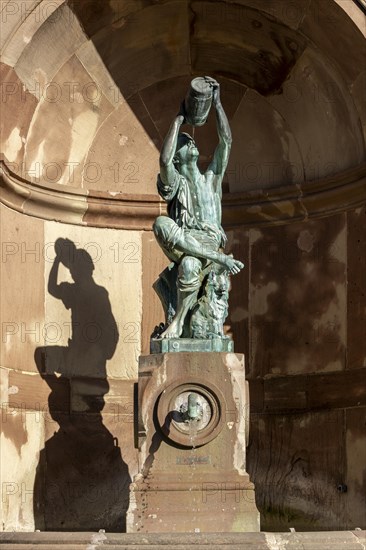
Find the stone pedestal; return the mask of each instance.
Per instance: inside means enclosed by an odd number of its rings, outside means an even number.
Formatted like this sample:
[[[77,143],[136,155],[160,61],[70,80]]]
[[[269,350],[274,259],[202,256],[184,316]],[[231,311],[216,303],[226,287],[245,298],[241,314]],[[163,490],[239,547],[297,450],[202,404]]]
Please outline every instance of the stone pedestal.
[[[182,352],[151,355],[140,357],[138,391],[138,419],[139,473],[131,485],[127,527],[128,532],[234,532],[259,531],[259,514],[256,507],[254,489],[246,470],[246,447],[249,425],[249,400],[244,368],[244,355],[229,353]],[[195,400],[201,413],[200,420],[187,420],[184,412],[187,408],[188,396],[196,396]]]

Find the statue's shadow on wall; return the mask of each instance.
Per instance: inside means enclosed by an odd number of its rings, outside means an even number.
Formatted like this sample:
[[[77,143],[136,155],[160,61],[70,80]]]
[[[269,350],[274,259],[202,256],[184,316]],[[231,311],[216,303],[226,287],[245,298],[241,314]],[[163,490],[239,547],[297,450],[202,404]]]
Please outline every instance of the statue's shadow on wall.
[[[121,532],[126,531],[126,514],[129,502],[129,485],[131,481],[127,465],[123,460],[118,441],[103,423],[102,411],[109,388],[106,373],[106,363],[114,354],[118,339],[118,331],[106,289],[96,284],[92,275],[94,267],[91,257],[85,250],[77,249],[72,241],[59,239],[56,243],[57,255],[50,272],[48,287],[49,293],[63,302],[64,306],[71,311],[72,330],[66,347],[54,345],[37,348],[35,354],[37,368],[51,390],[48,402],[48,409],[44,411],[45,425],[45,448],[41,450],[34,486],[34,506],[35,528],[40,530],[79,531],[104,529],[108,531]],[[58,267],[61,262],[70,270],[74,283],[63,282],[57,284]],[[60,427],[55,431],[56,421]]]

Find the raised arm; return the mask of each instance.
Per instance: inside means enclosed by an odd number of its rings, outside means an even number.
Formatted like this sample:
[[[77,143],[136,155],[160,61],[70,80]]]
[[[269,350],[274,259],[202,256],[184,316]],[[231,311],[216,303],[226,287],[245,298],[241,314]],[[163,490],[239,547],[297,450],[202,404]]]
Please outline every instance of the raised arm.
[[[179,113],[173,121],[164,141],[160,155],[160,176],[164,185],[171,186],[174,184],[176,177],[176,171],[173,163],[173,159],[175,154],[180,127],[184,122],[184,116]]]
[[[216,120],[219,143],[215,151],[213,159],[208,168],[208,171],[212,171],[216,175],[222,178],[226,169],[228,163],[232,140],[231,132],[228,120],[221,103],[220,94],[220,85],[216,81],[212,80],[213,94],[213,104],[216,110]]]

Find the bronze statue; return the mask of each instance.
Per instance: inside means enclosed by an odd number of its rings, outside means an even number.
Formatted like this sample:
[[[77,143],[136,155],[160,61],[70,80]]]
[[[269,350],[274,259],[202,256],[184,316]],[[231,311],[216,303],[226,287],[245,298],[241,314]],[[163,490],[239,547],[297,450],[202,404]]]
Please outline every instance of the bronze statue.
[[[160,156],[160,172],[157,183],[159,194],[168,204],[168,216],[159,216],[154,223],[153,230],[159,244],[168,258],[173,262],[161,276],[155,287],[163,303],[166,313],[166,324],[163,330],[157,331],[154,336],[160,338],[223,338],[223,323],[227,314],[228,274],[236,274],[244,267],[243,263],[223,253],[227,238],[221,225],[222,181],[228,162],[232,139],[229,124],[221,103],[219,82],[209,77],[192,80],[192,90],[197,92],[196,99],[189,94],[171,125],[163,144]],[[219,139],[212,161],[205,173],[201,173],[197,165],[199,153],[194,140],[188,133],[180,133],[181,126],[188,120],[196,126],[203,125],[212,100],[216,113],[217,130]],[[204,91],[200,105],[199,88]]]

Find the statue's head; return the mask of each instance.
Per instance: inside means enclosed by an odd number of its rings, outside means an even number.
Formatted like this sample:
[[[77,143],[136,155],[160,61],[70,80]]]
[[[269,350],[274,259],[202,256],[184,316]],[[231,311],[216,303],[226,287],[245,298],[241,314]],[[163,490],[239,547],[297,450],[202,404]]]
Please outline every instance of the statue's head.
[[[177,168],[180,165],[189,163],[193,160],[197,160],[199,156],[199,153],[193,138],[189,134],[185,133],[180,133],[178,136],[176,150],[173,161]]]

